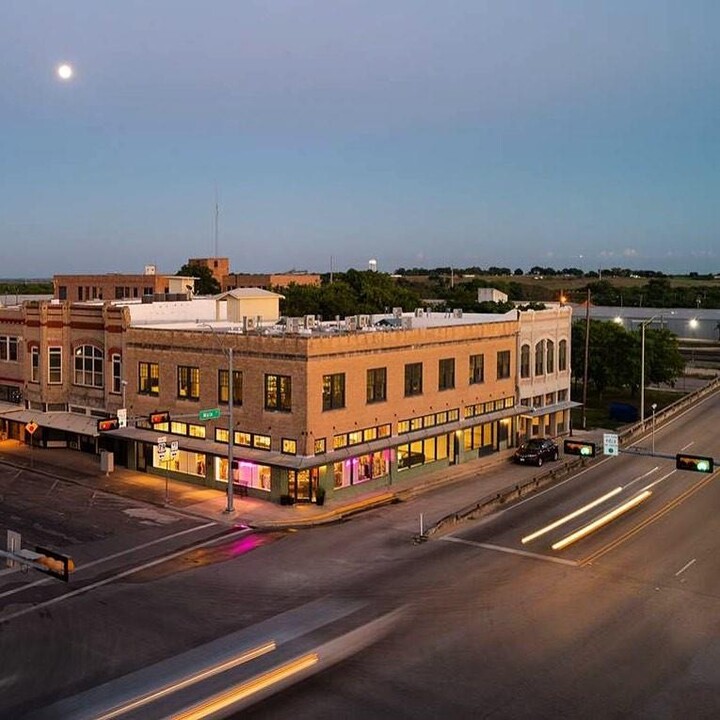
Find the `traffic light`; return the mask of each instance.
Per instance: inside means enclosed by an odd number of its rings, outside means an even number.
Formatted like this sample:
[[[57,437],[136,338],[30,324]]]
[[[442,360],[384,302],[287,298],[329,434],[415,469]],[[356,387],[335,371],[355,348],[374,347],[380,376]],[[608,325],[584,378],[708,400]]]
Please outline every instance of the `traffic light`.
[[[162,424],[170,422],[170,415],[169,411],[158,411],[160,412],[151,413],[149,416],[149,421],[151,425],[155,425]]]
[[[119,428],[119,421],[118,417],[114,416],[109,418],[98,420],[97,427],[98,431],[101,432],[115,430]]]
[[[584,442],[565,439],[564,442],[564,453],[570,455],[577,455],[583,457],[595,457],[596,453],[596,445],[592,442]]]
[[[704,473],[712,473],[714,469],[714,463],[713,458],[709,457],[680,454],[676,454],[676,468],[679,470],[685,470]]]
[[[70,557],[48,549],[36,546],[35,551],[39,556],[34,558],[34,562],[46,568],[41,571],[67,582],[69,581],[69,574],[74,571],[75,567],[74,562]]]

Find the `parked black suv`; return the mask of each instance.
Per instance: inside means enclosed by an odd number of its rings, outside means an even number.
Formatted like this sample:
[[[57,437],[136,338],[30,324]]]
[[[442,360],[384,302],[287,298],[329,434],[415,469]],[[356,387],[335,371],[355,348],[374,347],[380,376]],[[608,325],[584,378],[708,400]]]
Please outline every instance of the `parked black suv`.
[[[546,438],[535,438],[529,440],[520,446],[516,451],[514,455],[514,460],[519,463],[524,464],[534,464],[540,467],[546,459],[554,461],[558,460],[559,454],[559,449],[556,443],[552,439]]]

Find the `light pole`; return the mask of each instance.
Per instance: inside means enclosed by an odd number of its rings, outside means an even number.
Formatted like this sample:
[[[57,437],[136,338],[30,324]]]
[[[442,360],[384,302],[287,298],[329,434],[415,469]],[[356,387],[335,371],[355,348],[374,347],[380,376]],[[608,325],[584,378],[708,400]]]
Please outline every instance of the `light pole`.
[[[227,349],[228,363],[228,413],[229,417],[228,428],[227,476],[228,474],[226,513],[234,513],[234,508],[233,466],[234,446],[234,432],[233,409],[234,382],[233,373],[233,349],[230,345]],[[214,328],[209,323],[201,323],[202,327],[207,327],[217,339],[222,351],[225,352],[225,348],[222,345]]]
[[[651,406],[652,412],[652,455],[656,454],[655,453],[655,412],[657,407],[657,403],[653,403]]]
[[[659,316],[655,315],[647,320],[641,322],[641,380],[640,419],[644,431],[645,408],[644,407],[645,385],[645,327]]]

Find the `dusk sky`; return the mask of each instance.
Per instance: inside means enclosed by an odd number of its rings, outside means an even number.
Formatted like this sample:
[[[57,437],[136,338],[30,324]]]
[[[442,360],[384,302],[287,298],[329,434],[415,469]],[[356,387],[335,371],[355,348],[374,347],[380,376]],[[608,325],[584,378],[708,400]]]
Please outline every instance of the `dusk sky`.
[[[190,258],[215,255],[215,197],[219,200],[218,251],[236,272],[315,270],[365,269],[371,257],[383,272],[402,267],[532,266],[657,269],[667,272],[720,272],[720,3],[716,0],[159,0],[1,0],[0,11],[0,277],[40,278],[59,273],[141,272],[146,263],[173,274]],[[76,74],[64,82],[55,72],[61,63],[71,63]]]

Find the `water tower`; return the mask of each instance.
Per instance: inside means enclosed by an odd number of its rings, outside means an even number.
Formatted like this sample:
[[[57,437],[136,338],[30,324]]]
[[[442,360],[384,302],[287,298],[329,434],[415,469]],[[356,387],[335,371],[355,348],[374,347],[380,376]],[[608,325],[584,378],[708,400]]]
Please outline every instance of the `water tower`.
[[[373,272],[377,272],[377,267],[378,261],[374,258],[373,258],[368,261],[368,269]]]

